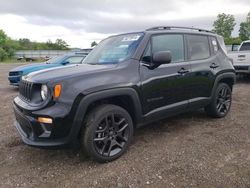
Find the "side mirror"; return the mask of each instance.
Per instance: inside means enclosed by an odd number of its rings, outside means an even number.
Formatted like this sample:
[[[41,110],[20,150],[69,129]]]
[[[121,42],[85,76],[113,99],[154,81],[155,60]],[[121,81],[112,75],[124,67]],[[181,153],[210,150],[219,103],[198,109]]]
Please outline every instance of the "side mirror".
[[[237,44],[232,44],[231,51],[238,51],[239,45]]]
[[[67,61],[65,61],[60,64],[65,65],[66,65],[70,63]]]
[[[171,54],[171,52],[169,51],[161,51],[153,53],[153,59],[152,57],[153,64],[157,67],[161,65],[162,64],[166,64],[170,63],[172,59]]]

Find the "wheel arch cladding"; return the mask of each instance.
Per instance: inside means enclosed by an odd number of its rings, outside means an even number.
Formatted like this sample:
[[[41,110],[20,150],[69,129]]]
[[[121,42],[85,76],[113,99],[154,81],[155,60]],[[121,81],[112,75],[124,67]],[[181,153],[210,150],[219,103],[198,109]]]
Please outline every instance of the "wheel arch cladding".
[[[232,90],[234,83],[235,85],[236,80],[236,76],[235,73],[231,72],[226,72],[228,73],[224,73],[217,76],[214,83],[212,94],[213,95],[216,90],[216,89],[220,83],[225,83],[229,85]]]
[[[89,94],[83,97],[79,103],[76,111],[73,124],[74,130],[77,136],[82,126],[82,124],[87,113],[96,106],[100,104],[113,104],[121,107],[125,109],[130,115],[133,121],[134,125],[134,126],[139,123],[140,123],[142,118],[142,114],[141,105],[139,97],[137,93],[134,89],[130,88],[116,88],[118,89],[114,89],[106,90]]]

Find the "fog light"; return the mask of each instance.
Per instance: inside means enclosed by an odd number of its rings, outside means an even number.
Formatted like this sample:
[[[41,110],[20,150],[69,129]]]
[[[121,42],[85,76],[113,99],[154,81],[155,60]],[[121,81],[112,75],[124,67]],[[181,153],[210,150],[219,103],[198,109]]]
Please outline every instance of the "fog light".
[[[40,117],[38,117],[38,122],[43,123],[52,124],[53,122],[54,121],[50,118]]]

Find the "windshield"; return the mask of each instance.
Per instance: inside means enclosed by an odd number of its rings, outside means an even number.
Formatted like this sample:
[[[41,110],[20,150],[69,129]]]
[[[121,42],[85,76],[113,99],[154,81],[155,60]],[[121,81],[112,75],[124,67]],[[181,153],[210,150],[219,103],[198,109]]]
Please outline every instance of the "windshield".
[[[104,40],[90,52],[90,54],[84,59],[83,63],[92,64],[115,64],[120,62],[126,59],[131,57],[134,53],[137,47],[143,36],[143,33],[135,33],[133,34],[128,34],[111,37]]]
[[[246,51],[250,50],[250,42],[247,42],[243,43],[241,47],[240,46],[240,51]]]
[[[59,56],[57,56],[52,58],[45,62],[48,64],[52,64],[61,63],[61,61],[66,57],[63,55]]]

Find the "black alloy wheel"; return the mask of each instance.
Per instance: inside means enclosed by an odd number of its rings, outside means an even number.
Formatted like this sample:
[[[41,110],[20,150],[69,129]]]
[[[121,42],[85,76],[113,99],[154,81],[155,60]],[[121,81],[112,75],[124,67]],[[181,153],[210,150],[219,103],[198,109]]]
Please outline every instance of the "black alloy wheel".
[[[216,106],[218,113],[219,113],[223,116],[224,115],[229,111],[231,104],[231,91],[229,87],[221,87],[218,93]]]
[[[111,113],[106,115],[100,123],[97,128],[95,132],[95,136],[94,141],[95,148],[100,155],[111,157],[119,153],[123,148],[127,142],[129,138],[129,129],[127,120],[119,114],[113,113]]]
[[[127,111],[119,106],[114,105],[110,104],[105,104],[99,106],[95,108],[90,112],[86,118],[84,125],[84,129],[82,131],[82,143],[83,149],[85,153],[95,160],[99,162],[108,162],[116,159],[122,155],[128,148],[130,144],[133,137],[133,123],[132,119]]]
[[[217,87],[209,105],[205,107],[205,110],[209,116],[217,118],[220,118],[225,117],[230,110],[232,101],[232,89],[228,84],[224,83],[220,83]]]

